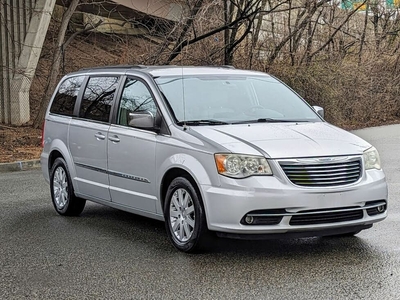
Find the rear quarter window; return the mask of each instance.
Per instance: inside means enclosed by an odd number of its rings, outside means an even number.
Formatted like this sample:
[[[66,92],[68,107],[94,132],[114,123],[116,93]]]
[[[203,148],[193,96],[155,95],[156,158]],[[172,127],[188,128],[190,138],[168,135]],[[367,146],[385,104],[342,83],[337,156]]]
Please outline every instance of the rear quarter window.
[[[60,86],[54,98],[50,108],[50,113],[68,116],[73,116],[74,109],[78,94],[85,77],[83,76],[78,76],[76,77],[72,77],[65,80]]]

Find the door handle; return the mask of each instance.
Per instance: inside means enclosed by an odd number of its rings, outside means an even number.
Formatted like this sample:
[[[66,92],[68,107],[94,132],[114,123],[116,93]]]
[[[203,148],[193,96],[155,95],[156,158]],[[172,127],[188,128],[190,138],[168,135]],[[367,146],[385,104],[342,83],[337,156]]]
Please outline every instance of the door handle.
[[[108,139],[114,143],[116,143],[120,142],[120,140],[118,136],[116,135],[112,136],[108,136],[110,137]]]
[[[105,140],[106,136],[105,138],[105,135],[104,135],[100,132],[97,133],[93,136],[95,136],[97,140]]]

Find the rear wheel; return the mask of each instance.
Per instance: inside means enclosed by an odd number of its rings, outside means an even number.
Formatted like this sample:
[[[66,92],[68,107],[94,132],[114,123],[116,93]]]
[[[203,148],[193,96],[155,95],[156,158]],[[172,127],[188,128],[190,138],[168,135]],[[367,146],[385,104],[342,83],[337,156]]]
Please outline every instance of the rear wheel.
[[[204,244],[208,232],[203,204],[202,204],[200,196],[188,179],[183,177],[178,177],[173,180],[169,186],[166,195],[164,211],[166,230],[169,238],[174,246],[179,250],[185,252],[193,252],[200,249]]]
[[[75,196],[73,188],[68,169],[66,163],[64,159],[59,157],[54,162],[50,172],[50,188],[52,200],[55,209],[59,214],[69,216],[76,216],[80,214],[83,210],[86,204],[86,200],[79,198]]]

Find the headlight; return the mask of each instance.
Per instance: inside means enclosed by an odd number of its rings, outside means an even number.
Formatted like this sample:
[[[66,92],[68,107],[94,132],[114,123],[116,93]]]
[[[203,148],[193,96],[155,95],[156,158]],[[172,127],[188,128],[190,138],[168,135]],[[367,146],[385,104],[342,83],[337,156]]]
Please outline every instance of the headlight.
[[[245,155],[231,154],[215,154],[215,158],[217,169],[219,174],[235,178],[243,178],[248,177],[254,175],[273,175],[271,170],[268,161],[264,157],[258,156]]]
[[[381,167],[380,158],[377,150],[373,147],[372,147],[365,151],[364,151],[363,155],[365,167],[366,170],[373,169],[381,169]]]

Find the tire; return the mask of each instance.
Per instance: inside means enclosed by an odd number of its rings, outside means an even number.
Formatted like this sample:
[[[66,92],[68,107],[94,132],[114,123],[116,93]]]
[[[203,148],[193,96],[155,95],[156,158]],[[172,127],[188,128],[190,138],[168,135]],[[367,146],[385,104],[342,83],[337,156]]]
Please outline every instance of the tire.
[[[53,204],[55,209],[60,215],[69,216],[76,216],[80,215],[84,208],[86,203],[86,200],[79,198],[75,196],[73,187],[67,165],[64,159],[59,157],[54,162],[52,167],[50,171],[50,190]]]
[[[172,181],[167,190],[164,209],[165,223],[167,234],[174,247],[183,252],[189,253],[202,250],[209,236],[203,204],[200,196],[194,187],[188,179],[183,177],[177,177]]]

